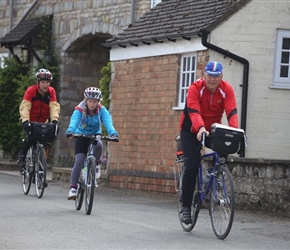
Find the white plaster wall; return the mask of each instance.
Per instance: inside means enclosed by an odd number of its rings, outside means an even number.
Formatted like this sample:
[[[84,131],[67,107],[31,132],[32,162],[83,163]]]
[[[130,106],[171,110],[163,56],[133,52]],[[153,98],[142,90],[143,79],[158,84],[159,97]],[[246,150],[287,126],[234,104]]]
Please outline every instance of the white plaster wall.
[[[274,70],[275,51],[276,29],[290,29],[290,1],[253,0],[238,12],[213,31],[210,38],[210,42],[248,60],[250,64],[249,75],[248,103],[247,114],[247,126],[248,147],[246,150],[246,157],[253,158],[281,159],[290,160],[290,135],[289,131],[290,117],[290,89],[274,89],[268,88],[272,85]],[[238,84],[241,84],[242,78],[242,64],[236,63],[230,63],[230,59],[223,60],[225,66],[224,75],[226,79],[234,85],[235,89],[239,89]],[[216,59],[221,56],[214,53],[209,53]],[[242,98],[238,96],[238,101]],[[241,94],[241,90],[237,93]]]

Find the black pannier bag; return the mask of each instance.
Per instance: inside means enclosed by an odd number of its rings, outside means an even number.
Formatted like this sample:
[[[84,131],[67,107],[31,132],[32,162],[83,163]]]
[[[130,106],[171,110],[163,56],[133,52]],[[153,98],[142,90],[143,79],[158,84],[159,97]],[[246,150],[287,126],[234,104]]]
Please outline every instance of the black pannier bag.
[[[42,144],[44,144],[47,142],[51,142],[55,137],[55,125],[51,123],[41,123],[33,122],[32,124],[32,128],[31,139],[38,141]]]
[[[215,151],[220,155],[223,156],[227,156],[228,154],[232,154],[237,153],[240,148],[241,143],[245,143],[244,142],[245,133],[243,129],[238,129],[234,128],[224,125],[216,123],[213,123],[211,127],[210,138],[211,136],[211,149]]]

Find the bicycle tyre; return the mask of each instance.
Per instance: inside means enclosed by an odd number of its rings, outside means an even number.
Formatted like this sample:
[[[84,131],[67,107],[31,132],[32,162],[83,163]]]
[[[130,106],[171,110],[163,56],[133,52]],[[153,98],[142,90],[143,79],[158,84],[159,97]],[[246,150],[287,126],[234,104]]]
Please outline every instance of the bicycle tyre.
[[[26,196],[29,193],[31,185],[33,172],[34,169],[31,170],[31,165],[33,165],[33,156],[32,158],[33,153],[33,149],[34,148],[30,147],[27,152],[26,159],[25,171],[24,172],[22,175],[22,186],[23,192]]]
[[[210,193],[209,208],[209,213],[211,218],[211,222],[214,233],[218,239],[222,240],[226,238],[230,232],[232,225],[234,217],[235,198],[234,185],[232,176],[228,168],[222,166],[218,168],[217,173],[212,184]]]
[[[80,210],[82,206],[84,194],[84,190],[85,191],[83,186],[84,184],[83,185],[83,180],[81,181],[79,181],[77,185],[77,196],[75,202],[75,206],[76,210]]]
[[[185,165],[183,163],[183,165],[180,169],[180,171],[178,181],[178,193],[177,191],[178,197],[178,213],[180,224],[184,231],[189,232],[195,227],[199,212],[199,199],[198,192],[194,195],[192,204],[191,209],[191,213],[192,223],[187,224],[182,222],[181,219],[182,201],[182,177],[183,179]]]
[[[85,192],[85,211],[87,215],[90,215],[92,210],[93,203],[94,197],[95,182],[96,168],[96,161],[94,157],[90,157],[88,160],[87,165],[87,182]]]
[[[34,174],[35,180],[35,189],[37,197],[40,198],[43,196],[44,190],[46,186],[46,175],[47,167],[46,152],[44,146],[40,146],[37,151],[35,162],[35,176]]]

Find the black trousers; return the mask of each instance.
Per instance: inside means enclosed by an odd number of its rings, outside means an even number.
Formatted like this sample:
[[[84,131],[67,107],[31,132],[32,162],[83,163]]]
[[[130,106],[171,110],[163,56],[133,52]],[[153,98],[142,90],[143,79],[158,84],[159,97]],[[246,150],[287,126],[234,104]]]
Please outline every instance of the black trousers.
[[[200,165],[201,160],[201,156],[200,152],[201,148],[201,142],[197,140],[197,134],[191,133],[190,131],[180,130],[180,136],[181,144],[185,159],[185,168],[184,175],[182,181],[182,197],[183,207],[187,207],[190,208],[192,203],[193,195],[196,184],[196,178],[198,174],[198,169]],[[205,142],[206,146],[210,145],[210,139],[207,137]]]

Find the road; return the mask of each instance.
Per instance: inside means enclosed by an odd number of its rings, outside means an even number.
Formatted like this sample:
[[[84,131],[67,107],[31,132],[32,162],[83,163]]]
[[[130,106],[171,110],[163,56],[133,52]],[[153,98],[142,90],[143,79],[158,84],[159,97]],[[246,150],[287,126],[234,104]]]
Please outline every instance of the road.
[[[208,210],[202,210],[198,219],[196,227],[189,233],[182,231],[177,215],[176,202],[175,196],[171,195],[146,193],[146,192],[119,190],[106,187],[101,187],[96,190],[93,209],[91,215],[86,215],[83,208],[79,211],[75,210],[73,201],[67,201],[68,184],[50,182],[41,199],[35,197],[34,184],[28,195],[23,195],[20,176],[0,173],[0,195],[1,199],[0,214],[1,221],[0,228],[0,249],[135,249],[231,249],[280,249],[290,249],[290,219],[278,217],[272,215],[243,211],[236,211],[233,227],[228,237],[224,240],[218,240],[212,231]]]

